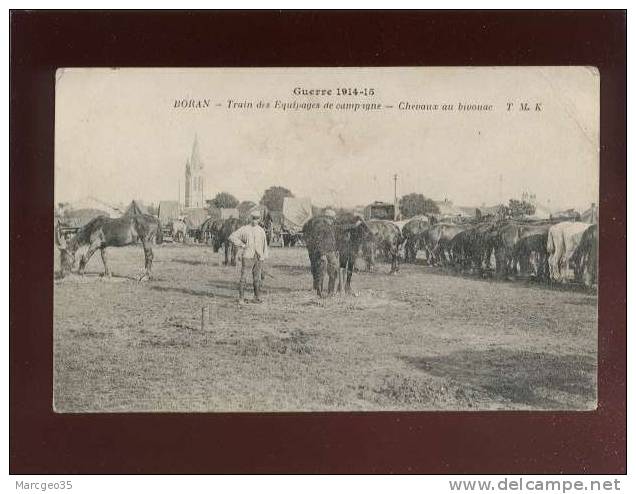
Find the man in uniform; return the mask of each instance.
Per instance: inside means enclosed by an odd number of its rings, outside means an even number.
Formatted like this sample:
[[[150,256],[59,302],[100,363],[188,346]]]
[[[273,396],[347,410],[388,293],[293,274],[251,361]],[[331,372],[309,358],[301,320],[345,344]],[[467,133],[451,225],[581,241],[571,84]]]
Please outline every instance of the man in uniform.
[[[244,292],[250,270],[252,272],[254,292],[254,303],[263,303],[260,294],[263,262],[267,258],[268,250],[266,234],[262,227],[258,224],[260,217],[260,212],[254,209],[250,214],[250,224],[241,227],[230,235],[229,241],[243,250],[241,258],[241,272],[239,286],[239,304],[244,305]]]

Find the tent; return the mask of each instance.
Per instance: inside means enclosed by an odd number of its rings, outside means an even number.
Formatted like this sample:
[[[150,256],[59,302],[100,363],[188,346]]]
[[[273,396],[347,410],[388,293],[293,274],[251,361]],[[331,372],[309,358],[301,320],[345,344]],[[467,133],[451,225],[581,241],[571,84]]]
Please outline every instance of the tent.
[[[189,229],[199,229],[204,222],[209,216],[207,208],[186,208],[182,211],[182,215],[185,217],[185,221]]]
[[[121,211],[117,208],[95,198],[89,196],[72,203],[66,204],[56,213],[65,227],[78,228],[83,226],[93,219],[99,216],[105,216],[115,218],[121,216]]]
[[[220,208],[212,207],[207,209],[208,216],[215,219],[219,219],[223,220],[231,218],[240,218],[240,211],[236,208]]]
[[[106,202],[102,201],[91,196],[87,196],[77,201],[64,206],[64,212],[84,210],[96,210],[112,218],[120,217],[122,214],[121,208],[119,208]]]
[[[125,215],[130,216],[128,215],[144,214],[148,214],[148,212],[145,206],[141,202],[136,200],[132,200],[130,204],[126,210],[124,214]]]
[[[95,218],[99,216],[109,216],[106,211],[95,209],[79,209],[75,210],[66,210],[61,217],[61,222],[65,227],[78,228],[82,227]]]
[[[290,231],[300,231],[305,223],[312,217],[312,206],[310,198],[297,198],[285,197],[283,203],[282,218],[284,228]]]
[[[179,218],[180,212],[180,207],[178,201],[160,201],[159,205],[158,214],[159,219],[162,224],[167,224]]]

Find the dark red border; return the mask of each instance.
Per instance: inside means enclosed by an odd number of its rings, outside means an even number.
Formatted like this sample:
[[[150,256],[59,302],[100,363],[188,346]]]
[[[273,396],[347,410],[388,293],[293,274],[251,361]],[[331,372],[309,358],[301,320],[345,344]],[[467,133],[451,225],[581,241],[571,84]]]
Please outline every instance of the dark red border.
[[[10,473],[363,473],[624,473],[626,469],[626,13],[622,11],[494,12],[195,12],[15,12],[11,13],[10,246]],[[57,67],[80,66],[337,66],[490,65],[594,65],[601,73],[601,196],[599,372],[599,410],[587,413],[403,413],[229,414],[57,415],[52,412],[52,248],[54,108],[54,72]]]

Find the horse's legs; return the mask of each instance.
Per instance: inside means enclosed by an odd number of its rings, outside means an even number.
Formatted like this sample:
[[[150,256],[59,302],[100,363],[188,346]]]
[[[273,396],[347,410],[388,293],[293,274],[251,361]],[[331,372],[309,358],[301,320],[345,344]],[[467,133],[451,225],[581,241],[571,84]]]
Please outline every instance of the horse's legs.
[[[334,292],[335,285],[339,270],[339,261],[337,257],[336,253],[332,252],[327,255],[328,284],[328,294],[331,296]]]
[[[327,258],[322,254],[319,260],[318,275],[317,292],[319,297],[323,297],[323,288],[325,273],[327,269]]]
[[[86,265],[89,261],[92,256],[96,251],[98,247],[95,245],[91,245],[87,251],[85,253],[80,260],[79,265],[79,274],[82,275],[84,274],[84,270]]]
[[[370,273],[375,271],[376,259],[376,246],[375,242],[371,242],[370,247],[370,264],[369,269]]]
[[[105,247],[100,250],[102,260],[104,267],[104,276],[109,277],[111,276],[111,272],[109,268],[107,262],[107,258],[106,249]]]
[[[231,248],[231,266],[236,266],[236,260],[238,249],[238,247],[233,244],[232,244],[230,248]]]
[[[391,252],[392,260],[391,273],[397,273],[399,270],[399,246],[395,246],[395,250]]]
[[[312,275],[313,287],[314,290],[318,290],[319,270],[319,261],[320,263],[319,257],[316,256],[316,253],[313,252],[309,255],[310,259],[311,271]]]
[[[346,266],[347,272],[345,287],[345,293],[349,294],[350,292],[351,294],[351,280],[353,272],[355,258],[352,256],[347,256],[347,258],[345,262]]]
[[[341,256],[339,252],[336,254],[337,258],[337,287],[336,289],[337,293],[341,293],[343,286],[343,279],[344,275],[341,260]]]
[[[145,258],[145,274],[140,278],[140,282],[143,278],[151,279],[151,273],[153,257],[153,253],[151,245],[151,242],[143,241],[142,242]]]

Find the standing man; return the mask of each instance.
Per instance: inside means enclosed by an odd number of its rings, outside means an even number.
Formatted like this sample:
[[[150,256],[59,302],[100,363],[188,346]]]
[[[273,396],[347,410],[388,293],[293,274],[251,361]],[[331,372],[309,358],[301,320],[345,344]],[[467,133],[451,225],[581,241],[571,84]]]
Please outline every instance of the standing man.
[[[229,240],[236,246],[243,249],[241,260],[241,272],[239,286],[239,305],[245,304],[244,295],[245,285],[247,281],[248,273],[251,269],[253,279],[254,295],[254,303],[262,303],[260,296],[260,291],[262,279],[262,265],[268,254],[268,250],[266,234],[262,227],[258,224],[260,217],[260,212],[254,209],[250,214],[251,222],[235,231],[230,235]]]

